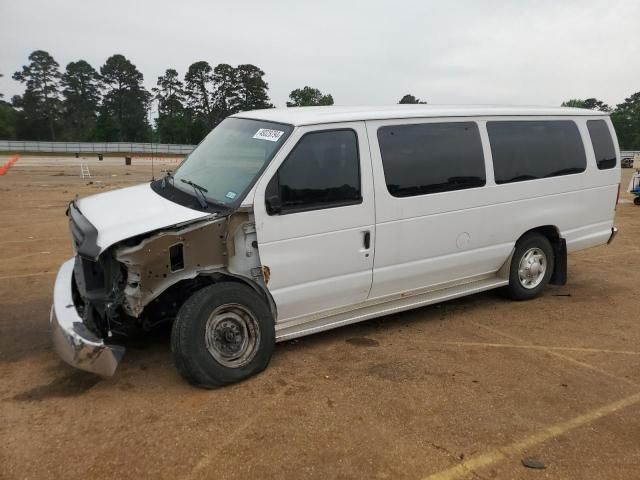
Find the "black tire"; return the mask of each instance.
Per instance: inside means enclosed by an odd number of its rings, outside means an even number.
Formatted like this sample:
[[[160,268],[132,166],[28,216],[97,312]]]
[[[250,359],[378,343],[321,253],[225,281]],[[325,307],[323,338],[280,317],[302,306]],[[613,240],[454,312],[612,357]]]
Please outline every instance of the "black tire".
[[[636,196],[634,199],[634,204],[638,206],[640,206],[640,196]]]
[[[548,283],[553,273],[555,262],[553,250],[551,243],[544,235],[535,232],[524,235],[516,244],[516,246],[510,267],[509,284],[505,287],[504,291],[509,298],[520,301],[525,300],[529,300],[540,296],[545,287]],[[533,249],[537,249],[544,253],[544,273],[537,284],[532,280],[532,286],[528,288],[524,285],[520,278],[520,264],[526,254]],[[538,264],[542,264],[542,259]]]
[[[226,282],[205,287],[193,294],[180,308],[172,329],[171,340],[171,348],[177,370],[189,383],[202,388],[214,388],[241,381],[264,370],[270,361],[275,345],[275,335],[274,322],[270,311],[265,301],[251,288],[240,283]],[[254,344],[250,347],[252,353],[244,359],[237,360],[237,365],[230,366],[220,362],[232,363],[231,359],[220,357],[223,353],[228,354],[228,348],[235,349],[238,345],[238,338],[244,335],[235,331],[244,331],[248,340],[252,335],[246,332],[253,331]],[[252,327],[238,330],[233,325],[245,321]],[[232,338],[231,347],[223,343]],[[213,355],[218,355],[222,360],[216,359]]]

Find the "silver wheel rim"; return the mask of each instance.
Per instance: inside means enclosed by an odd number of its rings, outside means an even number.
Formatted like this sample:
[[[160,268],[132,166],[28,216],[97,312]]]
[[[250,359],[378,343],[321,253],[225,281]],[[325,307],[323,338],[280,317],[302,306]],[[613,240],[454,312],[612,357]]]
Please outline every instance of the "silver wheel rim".
[[[225,367],[238,368],[247,364],[255,357],[260,341],[260,330],[256,318],[250,311],[240,304],[225,304],[216,308],[207,319],[205,331],[205,342],[207,350],[216,361]]]
[[[545,275],[547,268],[547,259],[545,254],[540,248],[534,247],[526,251],[519,262],[518,274],[521,285],[527,289],[533,289],[540,285]]]

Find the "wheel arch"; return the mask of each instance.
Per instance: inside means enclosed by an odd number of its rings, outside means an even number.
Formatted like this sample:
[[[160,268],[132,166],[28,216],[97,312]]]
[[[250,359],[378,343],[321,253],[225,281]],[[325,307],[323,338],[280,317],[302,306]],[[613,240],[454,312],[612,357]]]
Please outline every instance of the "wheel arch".
[[[566,240],[561,236],[560,231],[556,225],[543,225],[525,231],[518,239],[516,243],[520,241],[522,238],[531,233],[537,233],[542,235],[549,240],[553,249],[554,257],[554,269],[549,283],[556,285],[565,285],[567,281],[567,253]]]
[[[223,272],[218,274],[214,283],[218,282],[234,282],[244,283],[258,293],[266,302],[273,317],[274,324],[277,321],[277,306],[271,294],[266,286],[261,283],[239,275],[235,275],[228,272]]]
[[[266,303],[273,317],[274,324],[277,318],[277,308],[275,302],[267,288],[252,280],[242,276],[232,274],[226,271],[218,271],[220,272],[202,273],[192,278],[182,280],[172,285],[160,294],[156,300],[172,300],[177,303],[182,304],[192,295],[197,291],[214,284],[223,283],[238,283],[245,284],[257,293]]]

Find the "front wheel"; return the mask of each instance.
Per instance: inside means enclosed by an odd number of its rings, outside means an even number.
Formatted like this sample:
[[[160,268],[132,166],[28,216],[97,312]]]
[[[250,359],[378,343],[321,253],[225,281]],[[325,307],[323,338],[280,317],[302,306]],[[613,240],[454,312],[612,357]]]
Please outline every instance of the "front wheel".
[[[174,323],[171,338],[171,347],[178,372],[191,384],[205,388],[213,388],[240,381],[264,370],[268,364],[274,349],[275,341],[274,322],[269,308],[260,296],[247,285],[230,282],[211,285],[196,292],[181,307]]]
[[[554,268],[554,257],[552,245],[546,237],[538,233],[533,232],[524,236],[517,242],[514,254],[511,261],[509,281],[506,291],[509,297],[515,300],[527,300],[532,299],[540,295],[550,279]]]

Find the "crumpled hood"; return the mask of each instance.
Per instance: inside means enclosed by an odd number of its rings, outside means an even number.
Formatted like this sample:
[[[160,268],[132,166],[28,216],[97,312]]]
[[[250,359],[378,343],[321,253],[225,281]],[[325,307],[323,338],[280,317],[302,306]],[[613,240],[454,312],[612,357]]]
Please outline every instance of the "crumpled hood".
[[[118,242],[144,233],[209,216],[210,213],[202,212],[185,207],[164,198],[159,195],[152,190],[149,183],[120,189],[94,195],[77,200],[76,204],[81,213],[98,230],[97,244],[101,251]]]

